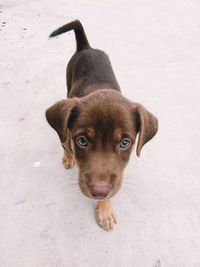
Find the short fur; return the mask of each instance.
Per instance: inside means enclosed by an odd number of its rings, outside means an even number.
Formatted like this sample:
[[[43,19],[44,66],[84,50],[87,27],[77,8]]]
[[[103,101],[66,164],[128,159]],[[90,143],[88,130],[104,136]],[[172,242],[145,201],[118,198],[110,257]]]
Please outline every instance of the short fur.
[[[140,104],[134,103],[122,96],[120,88],[113,71],[109,58],[103,51],[91,48],[83,28],[80,21],[76,20],[61,27],[52,33],[50,37],[72,30],[75,31],[77,46],[77,50],[70,60],[67,67],[67,79],[68,99],[60,101],[47,109],[46,114],[47,121],[57,132],[64,149],[64,153],[63,162],[66,168],[71,168],[75,162],[79,169],[79,183],[81,191],[90,198],[101,199],[101,202],[97,202],[96,216],[98,224],[107,230],[111,230],[116,219],[111,207],[110,199],[119,189],[122,183],[123,171],[127,164],[136,139],[137,134],[139,135],[136,152],[139,157],[142,147],[157,133],[158,123],[156,117]],[[130,145],[125,149],[120,146],[123,139],[130,140]],[[87,146],[81,146],[77,141],[83,137],[87,140]]]

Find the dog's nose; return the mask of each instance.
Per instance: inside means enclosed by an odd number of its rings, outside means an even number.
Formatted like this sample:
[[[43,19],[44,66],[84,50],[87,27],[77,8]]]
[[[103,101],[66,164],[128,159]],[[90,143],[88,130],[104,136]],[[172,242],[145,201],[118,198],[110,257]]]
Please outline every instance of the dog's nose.
[[[90,191],[91,189],[91,194],[93,197],[100,198],[104,198],[108,196],[110,188],[110,185],[106,184],[99,183],[95,183],[95,184],[91,186]]]

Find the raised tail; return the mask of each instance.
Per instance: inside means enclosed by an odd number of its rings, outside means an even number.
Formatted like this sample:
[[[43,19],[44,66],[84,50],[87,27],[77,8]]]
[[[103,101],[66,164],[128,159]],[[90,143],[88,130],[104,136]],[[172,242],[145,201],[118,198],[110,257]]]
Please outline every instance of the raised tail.
[[[88,41],[83,27],[80,21],[79,20],[75,20],[59,28],[51,33],[49,37],[53,37],[69,31],[72,30],[74,30],[75,34],[77,47],[77,51],[80,51],[84,49],[90,48],[89,42]]]

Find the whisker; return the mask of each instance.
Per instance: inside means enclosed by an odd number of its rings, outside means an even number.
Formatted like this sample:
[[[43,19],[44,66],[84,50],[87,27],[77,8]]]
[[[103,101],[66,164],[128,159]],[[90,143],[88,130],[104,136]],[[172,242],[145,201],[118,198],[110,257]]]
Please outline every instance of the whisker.
[[[124,184],[132,186],[138,187],[138,185],[134,183],[125,181],[123,181],[122,184]]]
[[[80,189],[78,188],[69,188],[69,191],[73,193],[80,193]]]
[[[79,185],[79,183],[69,183],[71,184],[67,184],[70,185]]]
[[[132,195],[128,189],[124,187],[120,187],[122,188],[120,189],[121,193],[125,193],[125,194],[130,196],[131,195]]]
[[[122,184],[122,187],[121,188],[125,190],[128,194],[133,195],[133,190],[130,189],[132,188],[129,188]]]
[[[72,185],[74,186],[67,186],[67,188],[72,189],[80,189],[79,186]]]
[[[129,176],[126,176],[122,179],[127,180],[133,180],[133,177]]]

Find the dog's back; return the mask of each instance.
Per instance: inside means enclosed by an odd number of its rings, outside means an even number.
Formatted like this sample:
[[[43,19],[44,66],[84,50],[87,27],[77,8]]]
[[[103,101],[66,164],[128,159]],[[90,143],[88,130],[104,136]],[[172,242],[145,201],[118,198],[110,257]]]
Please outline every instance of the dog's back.
[[[75,97],[73,96],[81,97],[87,95],[88,93],[98,89],[114,89],[120,92],[120,88],[113,71],[109,58],[106,53],[100,50],[92,48],[89,43],[82,25],[78,19],[61,27],[54,31],[49,37],[53,37],[68,31],[74,30],[76,38],[77,48],[76,52],[72,57],[68,64],[67,69],[67,77],[68,97]]]

